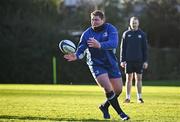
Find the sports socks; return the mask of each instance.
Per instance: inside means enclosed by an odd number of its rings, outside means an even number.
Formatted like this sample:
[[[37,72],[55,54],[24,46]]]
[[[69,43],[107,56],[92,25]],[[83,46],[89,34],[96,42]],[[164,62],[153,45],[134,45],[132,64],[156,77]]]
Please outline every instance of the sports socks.
[[[119,115],[123,112],[122,109],[121,109],[117,99],[117,97],[113,91],[112,91],[108,93],[106,93],[106,96],[109,102],[115,110]]]
[[[105,107],[107,110],[110,105],[109,100],[107,100],[102,104],[104,108]],[[115,95],[116,98],[120,97],[118,96],[120,95]]]
[[[104,107],[107,109],[110,105],[109,101],[107,100],[102,104],[103,106]]]
[[[130,100],[131,95],[130,94],[126,94],[126,99],[129,99]]]
[[[137,97],[138,99],[142,98],[142,97],[141,93],[137,93]]]

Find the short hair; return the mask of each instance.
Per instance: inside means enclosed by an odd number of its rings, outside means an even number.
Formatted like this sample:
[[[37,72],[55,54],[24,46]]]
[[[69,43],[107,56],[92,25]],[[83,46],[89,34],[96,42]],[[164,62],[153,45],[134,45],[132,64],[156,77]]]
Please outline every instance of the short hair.
[[[129,21],[129,23],[132,19],[137,20],[139,21],[138,17],[134,16],[132,16]]]
[[[91,15],[92,16],[98,16],[102,19],[105,19],[105,15],[103,11],[99,10],[96,10],[92,12]]]

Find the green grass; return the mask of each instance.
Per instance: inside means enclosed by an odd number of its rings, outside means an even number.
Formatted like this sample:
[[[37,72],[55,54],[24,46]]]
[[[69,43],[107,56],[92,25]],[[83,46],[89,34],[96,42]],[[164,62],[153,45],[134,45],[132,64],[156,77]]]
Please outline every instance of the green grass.
[[[24,121],[58,121],[105,121],[102,117],[101,113],[98,109],[99,104],[103,102],[105,98],[103,93],[101,89],[97,86],[93,85],[15,85],[11,84],[7,85],[0,84],[0,121],[11,121],[15,122]],[[125,97],[125,88],[124,90],[120,98],[119,98],[121,106],[127,114],[131,117],[130,122],[138,121],[139,122],[146,122],[144,121],[153,122],[176,122],[180,121],[180,87],[172,86],[171,87],[165,86],[143,86],[143,97],[146,103],[142,104],[138,104],[136,101],[136,95],[134,86],[132,92],[132,99],[130,104],[126,104],[122,102]],[[120,119],[110,106],[111,119],[107,121],[121,121]]]

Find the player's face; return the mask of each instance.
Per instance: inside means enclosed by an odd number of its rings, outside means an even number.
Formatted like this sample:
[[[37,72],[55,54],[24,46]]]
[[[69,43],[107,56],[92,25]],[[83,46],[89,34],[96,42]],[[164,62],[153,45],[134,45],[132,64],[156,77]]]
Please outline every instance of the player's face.
[[[136,19],[131,19],[130,22],[130,26],[132,30],[137,30],[139,26],[139,21]]]
[[[102,19],[98,16],[91,16],[91,26],[93,27],[97,27],[101,26],[104,22],[104,19]]]

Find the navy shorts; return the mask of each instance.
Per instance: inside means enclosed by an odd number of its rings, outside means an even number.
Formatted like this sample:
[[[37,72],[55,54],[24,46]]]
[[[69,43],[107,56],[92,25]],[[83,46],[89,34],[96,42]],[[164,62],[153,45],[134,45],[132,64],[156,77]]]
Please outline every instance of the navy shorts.
[[[134,72],[138,74],[142,74],[143,72],[143,63],[141,62],[127,62],[125,69],[125,73],[134,73]]]
[[[101,66],[97,65],[99,66],[89,66],[89,68],[93,76],[96,77],[102,74],[103,74],[107,73],[110,79],[111,78],[120,78],[121,77],[121,73],[118,65],[110,66]]]

